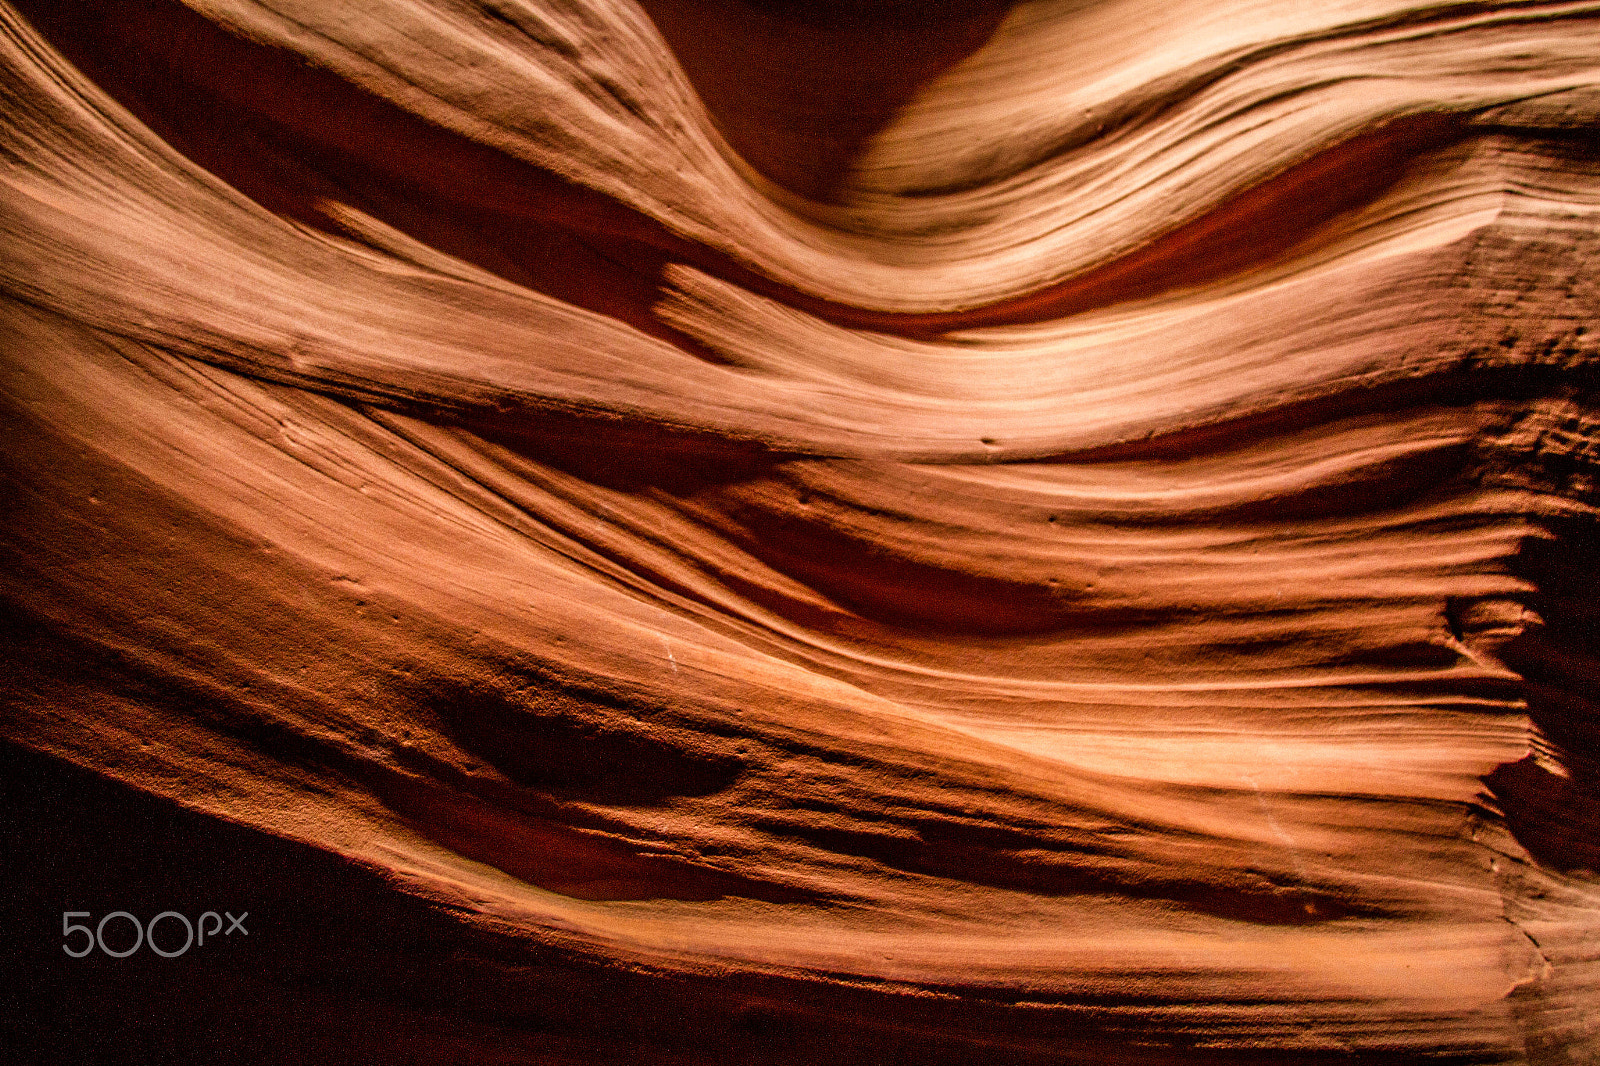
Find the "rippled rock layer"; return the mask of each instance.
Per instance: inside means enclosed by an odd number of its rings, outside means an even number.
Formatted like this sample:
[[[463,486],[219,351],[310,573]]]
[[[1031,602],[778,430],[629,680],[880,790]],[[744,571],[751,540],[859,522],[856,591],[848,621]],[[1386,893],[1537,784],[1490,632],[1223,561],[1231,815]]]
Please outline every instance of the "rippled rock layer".
[[[1600,4],[1085,0],[364,0],[15,0],[0,9],[0,522],[9,952],[26,979],[11,1024],[36,1060],[601,1063],[1565,1063],[1600,1058],[1600,613],[1596,344],[1600,323]],[[250,911],[250,933],[179,957],[66,958],[57,912]]]

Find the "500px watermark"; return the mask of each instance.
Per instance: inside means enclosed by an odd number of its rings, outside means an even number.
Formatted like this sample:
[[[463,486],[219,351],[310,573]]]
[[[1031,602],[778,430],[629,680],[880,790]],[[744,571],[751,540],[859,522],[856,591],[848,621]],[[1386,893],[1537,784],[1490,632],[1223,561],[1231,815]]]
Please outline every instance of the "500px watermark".
[[[214,911],[205,911],[194,924],[185,916],[175,911],[163,911],[153,917],[144,925],[130,912],[118,910],[104,915],[92,931],[88,925],[72,922],[73,918],[92,918],[91,911],[63,911],[63,951],[73,958],[87,957],[98,945],[101,952],[113,958],[126,958],[146,945],[159,956],[170,958],[181,956],[197,943],[196,924],[198,928],[198,946],[204,946],[208,935],[215,941],[217,935],[230,936],[235,932],[249,935],[243,923],[249,912],[243,912],[237,917],[225,911],[229,924],[224,931],[222,916]],[[134,936],[133,945],[122,951],[107,946],[105,938],[107,923],[120,918],[133,927]],[[177,923],[181,923],[184,936],[182,946],[168,951],[156,943],[156,928],[164,919],[168,924],[162,935],[170,946],[176,939]],[[74,950],[74,946],[67,942],[76,933],[83,933],[82,950]],[[215,924],[207,930],[208,918]]]

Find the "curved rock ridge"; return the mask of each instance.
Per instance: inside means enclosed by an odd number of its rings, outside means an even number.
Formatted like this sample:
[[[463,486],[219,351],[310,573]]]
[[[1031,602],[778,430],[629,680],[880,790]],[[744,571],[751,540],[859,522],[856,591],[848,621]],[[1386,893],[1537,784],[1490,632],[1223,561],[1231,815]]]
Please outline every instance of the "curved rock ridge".
[[[1600,4],[1245,0],[857,0],[819,7],[786,0],[89,0],[0,3],[0,401],[4,406],[4,760],[14,955],[29,978],[18,1042],[40,1061],[465,1061],[572,1063],[1566,1063],[1600,1057],[1600,640],[1596,636],[1600,169]],[[251,934],[181,959],[71,960],[56,952],[56,911],[199,911],[251,910]]]

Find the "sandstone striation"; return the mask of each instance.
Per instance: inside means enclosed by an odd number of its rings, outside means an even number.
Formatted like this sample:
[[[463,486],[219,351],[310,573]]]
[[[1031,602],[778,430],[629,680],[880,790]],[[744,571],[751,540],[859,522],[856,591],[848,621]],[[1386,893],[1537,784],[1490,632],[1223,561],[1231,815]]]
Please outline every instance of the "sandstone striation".
[[[0,6],[0,459],[8,950],[28,979],[11,1024],[36,1061],[691,1063],[1564,1063],[1600,1059],[1600,680],[1597,377],[1600,286],[1600,3],[1220,0],[363,0],[12,0]],[[250,934],[182,958],[66,959],[57,913],[223,909],[252,911]]]

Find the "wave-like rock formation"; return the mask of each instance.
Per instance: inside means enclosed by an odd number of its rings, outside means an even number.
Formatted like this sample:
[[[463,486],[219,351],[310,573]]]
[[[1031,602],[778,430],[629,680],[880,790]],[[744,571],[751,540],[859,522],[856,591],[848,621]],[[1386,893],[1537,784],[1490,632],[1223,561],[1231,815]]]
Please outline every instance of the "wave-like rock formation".
[[[1600,3],[1271,0],[363,0],[12,0],[0,9],[0,363],[6,827],[14,1040],[40,1061],[688,1063],[1565,1063],[1600,1059],[1600,708],[1597,353],[1600,259]],[[176,958],[64,954],[59,912],[249,911],[249,931]]]

